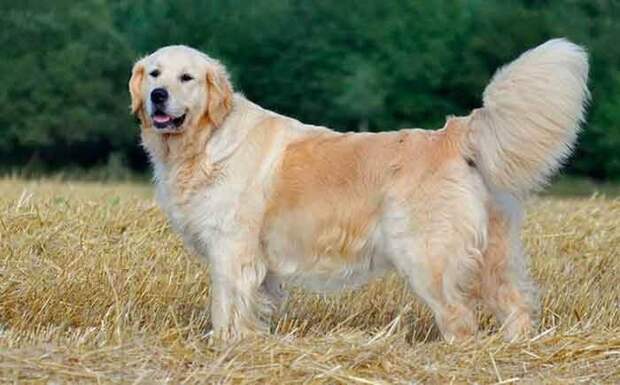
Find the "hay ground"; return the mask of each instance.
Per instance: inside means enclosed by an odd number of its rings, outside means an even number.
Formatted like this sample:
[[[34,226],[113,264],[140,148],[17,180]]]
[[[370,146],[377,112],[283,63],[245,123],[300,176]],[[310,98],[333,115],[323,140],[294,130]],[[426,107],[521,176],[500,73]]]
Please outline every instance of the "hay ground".
[[[205,265],[184,251],[179,239],[172,234],[151,197],[151,188],[147,185],[45,182],[27,182],[15,179],[0,179],[0,383],[39,384],[88,383],[169,384],[220,383],[249,384],[253,383],[370,384],[520,383],[527,384],[620,384],[620,200],[595,196],[588,198],[535,198],[529,205],[524,237],[533,260],[533,273],[542,288],[542,318],[535,339],[507,345],[494,332],[496,327],[485,314],[481,315],[482,333],[476,341],[451,346],[441,341],[428,311],[418,304],[400,279],[392,275],[357,291],[328,298],[295,291],[285,314],[273,322],[274,333],[227,346],[214,346],[203,336],[210,323],[205,307],[208,302],[209,282]]]

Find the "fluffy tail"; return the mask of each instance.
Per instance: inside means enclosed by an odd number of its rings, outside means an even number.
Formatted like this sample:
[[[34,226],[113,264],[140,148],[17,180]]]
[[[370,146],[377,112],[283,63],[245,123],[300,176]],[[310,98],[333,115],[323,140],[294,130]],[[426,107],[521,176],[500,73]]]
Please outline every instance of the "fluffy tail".
[[[498,70],[484,92],[483,108],[475,110],[467,120],[466,150],[475,160],[486,182],[494,189],[520,195],[544,185],[548,177],[554,173],[571,153],[584,116],[589,94],[587,86],[588,70],[588,58],[584,49],[564,39],[554,39],[524,53],[513,62]]]

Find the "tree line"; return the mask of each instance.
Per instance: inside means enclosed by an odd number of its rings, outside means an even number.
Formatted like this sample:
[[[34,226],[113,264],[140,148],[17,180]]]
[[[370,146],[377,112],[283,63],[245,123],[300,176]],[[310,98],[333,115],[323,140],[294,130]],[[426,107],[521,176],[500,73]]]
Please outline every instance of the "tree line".
[[[507,63],[523,51],[553,37],[564,36],[586,47],[591,55],[591,88],[593,96],[584,132],[568,169],[570,173],[600,179],[620,179],[620,23],[620,3],[613,0],[396,0],[380,1],[212,0],[84,0],[77,2],[67,0],[11,2],[0,0],[2,58],[0,62],[0,160],[3,167],[34,167],[49,171],[69,166],[92,167],[116,161],[140,172],[146,169],[146,159],[139,145],[137,124],[129,114],[127,82],[132,64],[139,57],[167,44],[189,44],[221,60],[231,73],[235,88],[260,105],[309,123],[324,125],[343,131],[356,130],[381,131],[407,127],[440,128],[447,114],[464,114],[480,105],[483,89],[498,66]]]

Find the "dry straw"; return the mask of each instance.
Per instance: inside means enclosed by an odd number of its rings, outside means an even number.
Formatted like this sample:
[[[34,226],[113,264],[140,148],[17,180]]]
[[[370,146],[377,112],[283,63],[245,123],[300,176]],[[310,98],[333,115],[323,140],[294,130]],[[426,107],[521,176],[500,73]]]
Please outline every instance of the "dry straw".
[[[524,237],[532,260],[533,273],[542,288],[542,317],[537,336],[528,341],[510,344],[502,341],[488,315],[481,314],[482,331],[477,340],[451,346],[440,340],[428,311],[418,303],[398,277],[390,276],[357,291],[329,298],[295,291],[285,313],[273,321],[272,335],[251,338],[228,346],[212,345],[205,336],[210,324],[207,312],[209,282],[206,267],[186,253],[151,198],[149,186],[20,181],[5,178],[0,183],[0,383],[38,384],[87,383],[163,384],[232,383],[388,384],[509,383],[531,384],[620,383],[620,200],[597,197],[586,199],[537,198],[530,203]]]

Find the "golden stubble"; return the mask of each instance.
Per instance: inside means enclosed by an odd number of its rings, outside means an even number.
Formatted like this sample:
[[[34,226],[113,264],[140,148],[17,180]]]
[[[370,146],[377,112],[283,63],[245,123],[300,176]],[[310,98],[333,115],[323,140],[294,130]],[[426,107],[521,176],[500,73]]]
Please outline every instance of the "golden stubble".
[[[283,314],[271,322],[272,335],[254,337],[226,347],[211,345],[205,335],[211,322],[206,307],[209,300],[208,269],[194,256],[188,255],[152,199],[150,185],[0,180],[0,328],[0,378],[7,383],[190,383],[343,383],[403,383],[413,380],[430,384],[475,382],[484,383],[512,382],[561,384],[581,382],[617,384],[620,380],[620,325],[618,277],[620,273],[619,200],[596,196],[584,199],[539,197],[528,204],[524,235],[526,249],[532,257],[532,271],[542,290],[541,321],[532,339],[512,344],[504,342],[485,313],[480,316],[482,332],[476,340],[451,346],[441,340],[428,309],[419,303],[402,280],[392,274],[359,290],[326,297],[295,291]]]

